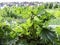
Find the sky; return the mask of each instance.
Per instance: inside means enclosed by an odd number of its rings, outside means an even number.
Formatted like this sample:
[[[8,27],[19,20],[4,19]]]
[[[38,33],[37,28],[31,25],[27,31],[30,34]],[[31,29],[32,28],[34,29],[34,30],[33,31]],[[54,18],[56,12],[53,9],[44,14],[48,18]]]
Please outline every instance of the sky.
[[[2,2],[26,2],[24,1],[29,2],[37,2],[35,1],[40,2],[60,2],[60,0],[0,0],[0,4]]]

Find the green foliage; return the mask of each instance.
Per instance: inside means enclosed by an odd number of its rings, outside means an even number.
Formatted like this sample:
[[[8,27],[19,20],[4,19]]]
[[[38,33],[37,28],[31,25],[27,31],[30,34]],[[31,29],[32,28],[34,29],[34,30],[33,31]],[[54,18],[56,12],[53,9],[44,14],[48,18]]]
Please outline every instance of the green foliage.
[[[55,29],[57,34],[58,33],[59,36],[60,34],[60,27],[56,27]]]
[[[45,5],[40,5],[42,6],[39,6],[35,7],[37,6],[31,7],[32,6],[23,7],[25,6],[20,7],[16,7],[14,6],[10,7],[6,7],[2,9],[0,9],[0,18],[1,16],[0,21],[0,39],[4,39],[2,38],[7,39],[6,42],[7,42],[8,39],[9,44],[11,40],[12,42],[12,40],[15,42],[10,45],[14,45],[50,45],[48,44],[54,45],[56,41],[54,40],[58,40],[55,38],[57,38],[57,34],[60,34],[58,33],[54,33],[56,32],[60,32],[57,30],[58,31],[51,30],[53,29],[47,26],[49,26],[49,22],[52,18],[53,19],[54,16],[53,16],[51,12],[47,11],[44,6]],[[4,42],[2,43],[5,45]],[[58,11],[57,14],[59,13]],[[16,39],[17,37],[17,41]]]

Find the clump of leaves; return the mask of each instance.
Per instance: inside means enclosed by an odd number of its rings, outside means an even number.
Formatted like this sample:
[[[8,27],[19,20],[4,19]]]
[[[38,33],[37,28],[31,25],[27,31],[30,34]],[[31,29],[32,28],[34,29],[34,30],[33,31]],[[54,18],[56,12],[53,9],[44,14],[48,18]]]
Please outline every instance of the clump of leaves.
[[[0,37],[3,37],[6,36],[8,39],[12,39],[12,40],[16,38],[18,38],[18,40],[14,43],[19,44],[19,42],[20,40],[23,40],[22,42],[25,42],[28,43],[29,45],[47,45],[50,44],[53,45],[55,43],[55,40],[57,37],[55,31],[53,31],[51,28],[48,27],[49,25],[48,23],[49,23],[49,20],[54,17],[52,17],[53,15],[51,15],[50,13],[46,11],[44,5],[38,6],[38,7],[30,7],[30,6],[27,6],[27,7],[12,7],[10,8],[8,7],[8,8],[4,8],[4,9],[2,9],[2,12],[6,12],[4,13],[3,14],[1,13],[2,18],[3,17],[3,19],[0,22],[2,22],[2,23],[0,23],[0,31],[1,33],[0,33]],[[16,21],[17,20],[21,22],[23,21],[23,23],[19,23]],[[3,23],[3,22],[6,22],[7,19],[7,23]],[[8,19],[9,17],[10,19]],[[22,20],[20,20],[21,18]],[[14,21],[11,21],[14,20]],[[25,19],[23,20],[23,19]],[[14,22],[12,23],[12,22]],[[7,24],[7,23],[9,23]],[[8,24],[10,24],[8,25]],[[5,35],[5,34],[7,34]],[[3,20],[3,21],[2,21]],[[33,43],[32,43],[33,42]],[[35,44],[34,44],[35,43]]]

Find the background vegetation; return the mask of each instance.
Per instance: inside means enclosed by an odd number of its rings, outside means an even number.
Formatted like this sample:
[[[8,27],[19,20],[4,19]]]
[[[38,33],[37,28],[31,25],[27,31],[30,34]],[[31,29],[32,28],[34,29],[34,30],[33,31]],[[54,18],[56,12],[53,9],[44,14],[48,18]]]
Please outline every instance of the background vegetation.
[[[45,4],[38,6],[25,6],[27,7],[23,6],[19,7],[20,6],[16,7],[17,6],[7,7],[9,6],[2,8],[4,9],[0,9],[0,45],[60,45],[60,26],[55,27],[57,28],[49,27],[49,25],[59,25],[60,23],[60,10],[59,6],[55,5],[55,7],[53,7],[52,3],[49,5]]]

